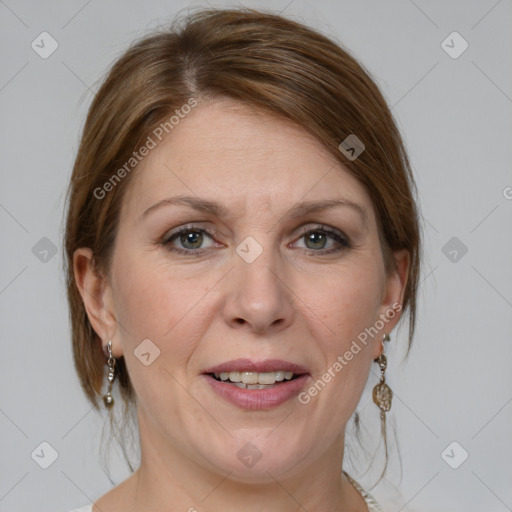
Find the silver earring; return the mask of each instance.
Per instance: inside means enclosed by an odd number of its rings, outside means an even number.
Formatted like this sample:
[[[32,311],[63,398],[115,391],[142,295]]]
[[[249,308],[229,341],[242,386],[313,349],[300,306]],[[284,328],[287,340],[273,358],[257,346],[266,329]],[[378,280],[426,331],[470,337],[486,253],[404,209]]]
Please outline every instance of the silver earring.
[[[387,359],[384,353],[385,345],[385,341],[390,341],[390,336],[386,333],[384,333],[382,342],[383,350],[382,354],[377,358],[375,360],[379,365],[381,373],[380,382],[373,388],[373,401],[381,410],[381,419],[385,421],[385,413],[390,410],[393,393],[385,381],[385,371],[387,367]]]
[[[379,383],[373,388],[373,402],[380,408],[381,428],[381,435],[384,441],[384,445],[386,461],[381,477],[382,478],[386,470],[388,458],[388,448],[386,426],[386,412],[390,410],[393,394],[385,380],[385,372],[387,365],[387,359],[384,353],[385,349],[385,342],[390,340],[388,333],[384,333],[382,340],[382,354],[374,360],[379,364],[381,374]]]
[[[111,408],[114,404],[114,399],[111,393],[112,391],[112,386],[116,376],[115,372],[115,368],[116,360],[113,356],[112,351],[112,343],[110,339],[107,345],[108,355],[107,364],[109,368],[108,375],[108,389],[107,394],[104,395],[103,398],[104,403],[107,408]]]
[[[384,353],[385,345],[385,341],[390,341],[390,337],[387,333],[383,333],[382,344],[383,350],[381,355],[377,358],[375,360],[379,365],[381,373],[380,378],[380,382],[373,388],[373,402],[380,408],[381,428],[381,432],[384,442],[386,461],[387,466],[388,450],[386,427],[386,412],[390,410],[393,393],[385,381],[385,372],[387,365],[387,359]],[[385,468],[384,470],[382,474],[384,474]]]

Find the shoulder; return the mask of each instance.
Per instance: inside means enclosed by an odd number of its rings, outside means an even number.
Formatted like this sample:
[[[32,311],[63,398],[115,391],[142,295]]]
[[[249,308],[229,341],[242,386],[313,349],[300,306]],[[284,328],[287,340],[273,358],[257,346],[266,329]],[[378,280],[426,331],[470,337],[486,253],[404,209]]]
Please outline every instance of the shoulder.
[[[137,470],[126,479],[108,491],[88,507],[84,507],[73,512],[123,512],[131,508],[137,480],[136,479],[138,472]]]

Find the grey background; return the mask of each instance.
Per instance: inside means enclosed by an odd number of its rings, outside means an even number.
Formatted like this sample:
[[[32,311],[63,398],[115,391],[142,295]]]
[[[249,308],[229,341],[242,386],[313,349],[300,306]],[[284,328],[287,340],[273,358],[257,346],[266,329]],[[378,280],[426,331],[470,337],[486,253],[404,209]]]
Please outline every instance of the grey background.
[[[390,475],[371,491],[386,511],[459,512],[512,510],[512,320],[512,171],[512,71],[511,67],[512,7],[511,0],[435,1],[417,0],[369,1],[288,1],[252,2],[243,5],[268,7],[305,22],[338,39],[358,57],[379,83],[403,132],[417,180],[424,223],[425,252],[417,333],[409,359],[403,364],[406,328],[394,333],[388,349],[388,382],[396,394],[389,420],[395,423],[400,452],[392,446]],[[101,76],[132,40],[172,17],[189,2],[100,0],[34,1],[0,0],[0,93],[2,150],[0,154],[0,222],[2,237],[0,296],[2,338],[0,420],[0,512],[28,511],[65,512],[92,501],[113,487],[99,463],[100,434],[105,416],[93,413],[80,389],[72,361],[61,257],[64,194],[85,114]],[[378,374],[374,368],[359,407],[370,439],[378,439],[378,413],[369,396]],[[30,45],[45,30],[58,42],[58,50],[43,60]],[[455,30],[470,44],[457,59],[449,56],[440,44]],[[110,469],[116,484],[128,476],[128,470],[114,450]],[[354,468],[352,474],[366,488],[379,472],[362,474]],[[51,449],[39,445],[46,440],[59,455],[46,470],[39,465],[50,461]],[[216,6],[235,5],[224,2],[211,3]],[[460,465],[465,450],[470,456]],[[449,43],[457,50],[460,42]]]

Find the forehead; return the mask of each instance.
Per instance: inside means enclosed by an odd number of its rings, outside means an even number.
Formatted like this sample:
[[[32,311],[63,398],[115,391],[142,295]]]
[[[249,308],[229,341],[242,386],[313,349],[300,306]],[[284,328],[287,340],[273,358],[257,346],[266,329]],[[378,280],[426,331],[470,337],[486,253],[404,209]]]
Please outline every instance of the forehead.
[[[231,100],[217,100],[200,104],[179,122],[165,139],[157,144],[136,168],[123,208],[130,211],[130,216],[139,214],[157,201],[179,193],[214,199],[222,203],[230,203],[236,211],[237,203],[252,211],[271,211],[275,214],[300,200],[313,200],[338,197],[363,204],[370,215],[372,208],[371,201],[363,186],[333,157],[315,137],[293,122]]]

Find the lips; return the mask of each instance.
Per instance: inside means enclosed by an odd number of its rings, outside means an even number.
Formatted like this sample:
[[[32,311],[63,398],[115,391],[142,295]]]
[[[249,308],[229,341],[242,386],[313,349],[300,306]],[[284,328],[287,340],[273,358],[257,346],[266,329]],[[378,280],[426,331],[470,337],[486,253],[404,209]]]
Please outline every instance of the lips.
[[[309,374],[303,366],[283,360],[268,360],[259,362],[247,359],[237,359],[207,369],[203,374],[211,388],[224,399],[244,409],[268,409],[283,403],[299,393],[309,378]]]

